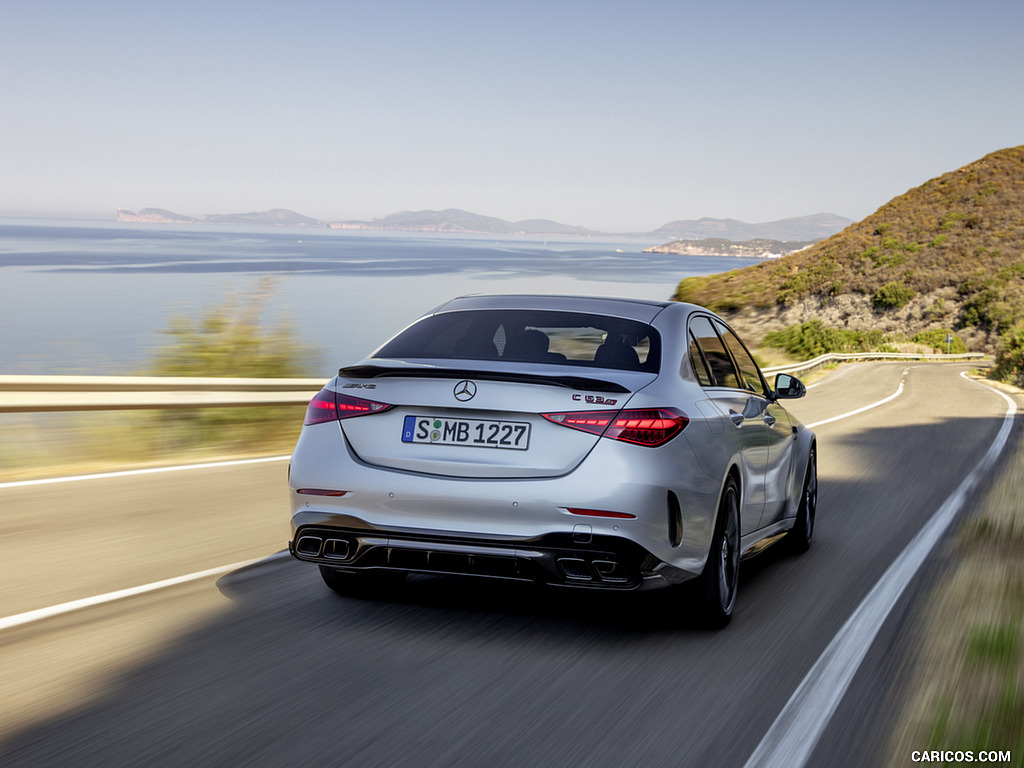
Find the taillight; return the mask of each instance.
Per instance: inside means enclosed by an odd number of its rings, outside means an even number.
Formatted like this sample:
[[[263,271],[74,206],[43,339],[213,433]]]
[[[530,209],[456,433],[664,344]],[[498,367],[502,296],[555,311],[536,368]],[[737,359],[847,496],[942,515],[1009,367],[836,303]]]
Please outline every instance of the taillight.
[[[582,508],[576,508],[568,507],[567,509],[571,514],[584,516],[597,517],[603,517],[617,519],[636,519],[636,515],[630,513]]]
[[[594,411],[592,412],[571,412],[540,414],[545,418],[555,423],[599,436],[603,434],[617,413],[613,411]]]
[[[643,446],[656,447],[667,443],[688,425],[689,419],[685,414],[674,408],[655,408],[651,409],[626,409],[619,412],[604,411],[569,412],[542,414],[544,418],[561,425],[604,437]]]
[[[669,408],[657,409],[624,410],[619,414],[604,436],[631,443],[649,446],[659,446],[669,441],[686,427],[689,422],[688,417],[680,411]]]
[[[382,412],[391,408],[391,405],[340,394],[324,388],[310,401],[304,420],[304,425],[309,425],[344,419],[352,417]]]

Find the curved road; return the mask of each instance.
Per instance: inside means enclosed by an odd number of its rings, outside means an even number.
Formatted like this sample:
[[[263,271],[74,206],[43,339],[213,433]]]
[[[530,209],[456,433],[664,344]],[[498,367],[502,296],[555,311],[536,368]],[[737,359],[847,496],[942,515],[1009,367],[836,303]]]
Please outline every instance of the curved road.
[[[0,766],[56,766],[744,766],[811,667],[882,574],[978,463],[1000,431],[1008,403],[992,390],[959,377],[965,365],[881,363],[846,366],[826,378],[791,408],[805,424],[818,424],[820,489],[818,527],[810,553],[797,558],[773,551],[745,564],[736,615],[727,630],[715,632],[665,618],[671,607],[663,595],[603,595],[423,577],[386,603],[343,599],[325,589],[315,569],[279,555],[288,538],[284,461],[40,484],[0,485],[0,618],[251,559],[251,565],[0,630]],[[806,764],[857,767],[879,762],[908,641],[905,630],[934,566],[918,576],[891,614]],[[826,421],[892,396],[903,382],[902,394],[886,403],[839,420]]]

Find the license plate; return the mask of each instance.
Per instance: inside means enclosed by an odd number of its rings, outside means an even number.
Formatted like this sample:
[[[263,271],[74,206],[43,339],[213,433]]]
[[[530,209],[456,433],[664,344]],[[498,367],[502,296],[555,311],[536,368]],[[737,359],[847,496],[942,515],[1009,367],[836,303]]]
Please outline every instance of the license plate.
[[[521,422],[443,418],[423,416],[405,416],[402,441],[408,443],[422,443],[440,445],[451,445],[514,450],[526,450],[529,444],[530,424]]]

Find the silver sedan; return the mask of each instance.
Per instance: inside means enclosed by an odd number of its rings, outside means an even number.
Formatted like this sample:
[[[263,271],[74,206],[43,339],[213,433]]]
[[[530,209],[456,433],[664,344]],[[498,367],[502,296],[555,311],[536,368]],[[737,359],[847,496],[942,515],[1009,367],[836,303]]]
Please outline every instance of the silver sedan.
[[[783,538],[797,551],[807,550],[813,533],[817,494],[815,435],[783,408],[779,401],[805,395],[799,380],[781,373],[770,386],[742,342],[723,320],[702,307],[683,303],[565,296],[466,296],[434,308],[358,364],[343,368],[310,403],[289,469],[293,533],[290,549],[296,559],[319,565],[325,584],[343,594],[368,594],[386,585],[395,589],[408,573],[457,574],[609,590],[686,586],[687,605],[723,626],[734,611],[740,560]]]

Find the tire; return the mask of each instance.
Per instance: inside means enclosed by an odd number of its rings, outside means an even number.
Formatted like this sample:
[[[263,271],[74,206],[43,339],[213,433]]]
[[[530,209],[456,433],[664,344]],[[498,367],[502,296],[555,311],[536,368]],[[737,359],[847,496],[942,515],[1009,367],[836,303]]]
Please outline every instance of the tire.
[[[706,565],[699,579],[697,594],[704,616],[712,626],[722,628],[730,621],[734,608],[738,586],[740,557],[740,524],[739,515],[740,503],[739,488],[735,479],[730,476],[723,487],[714,533]]]
[[[816,513],[818,487],[816,465],[816,448],[812,446],[809,453],[807,465],[805,471],[800,503],[794,525],[787,536],[791,551],[798,554],[808,551],[813,537]]]
[[[343,571],[327,566],[319,566],[321,576],[325,584],[332,590],[338,594],[346,597],[365,598],[371,599],[382,596],[390,589],[398,587],[404,580],[404,574],[393,572],[378,572],[356,573]]]

